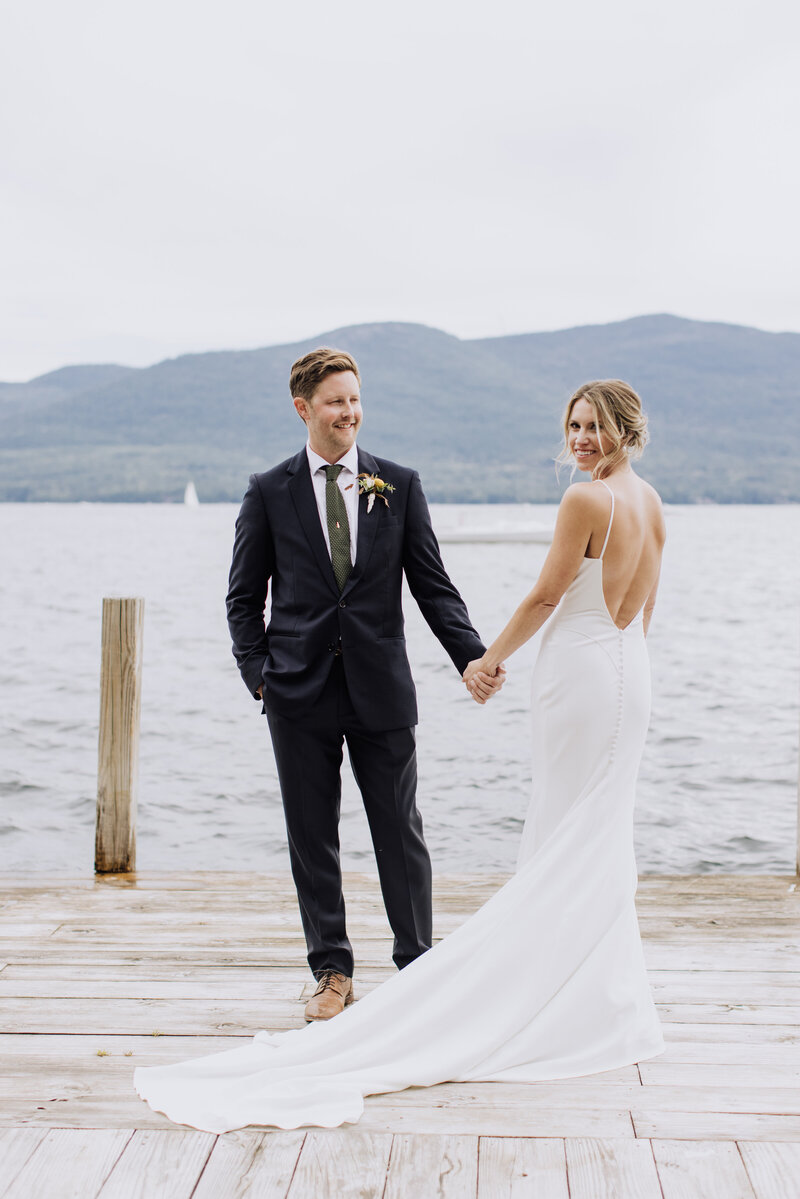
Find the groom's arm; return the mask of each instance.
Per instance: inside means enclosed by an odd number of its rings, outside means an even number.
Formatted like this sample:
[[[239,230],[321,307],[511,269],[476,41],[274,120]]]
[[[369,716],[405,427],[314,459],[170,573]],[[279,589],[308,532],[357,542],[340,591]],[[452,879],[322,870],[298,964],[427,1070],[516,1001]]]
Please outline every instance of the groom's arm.
[[[274,544],[261,491],[253,474],[237,519],[226,606],[233,652],[243,678],[251,694],[259,699],[263,680],[263,668],[267,653],[267,640],[264,616],[269,583],[274,569]]]
[[[446,571],[432,526],[428,507],[417,472],[412,472],[405,521],[403,553],[403,566],[410,589],[427,623],[448,654],[461,676],[470,661],[483,656],[484,648],[477,631],[473,627],[465,604]]]

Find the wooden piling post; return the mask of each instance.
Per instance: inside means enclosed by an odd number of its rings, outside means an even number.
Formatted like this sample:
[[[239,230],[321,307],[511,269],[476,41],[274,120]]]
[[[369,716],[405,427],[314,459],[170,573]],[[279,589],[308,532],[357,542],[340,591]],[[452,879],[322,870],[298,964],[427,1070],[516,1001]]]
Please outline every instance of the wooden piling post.
[[[117,873],[133,871],[135,867],[136,846],[135,842],[138,777],[139,731],[141,703],[142,643],[144,598],[104,598],[102,606],[102,634],[95,862],[95,873]]]

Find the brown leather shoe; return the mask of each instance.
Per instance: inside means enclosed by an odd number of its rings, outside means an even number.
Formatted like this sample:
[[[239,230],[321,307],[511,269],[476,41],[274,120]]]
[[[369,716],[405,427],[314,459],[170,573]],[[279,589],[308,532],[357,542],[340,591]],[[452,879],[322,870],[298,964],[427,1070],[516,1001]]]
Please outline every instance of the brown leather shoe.
[[[305,1007],[305,1020],[309,1022],[329,1019],[342,1012],[344,1008],[353,1002],[352,979],[343,974],[328,970],[319,977],[315,993]]]

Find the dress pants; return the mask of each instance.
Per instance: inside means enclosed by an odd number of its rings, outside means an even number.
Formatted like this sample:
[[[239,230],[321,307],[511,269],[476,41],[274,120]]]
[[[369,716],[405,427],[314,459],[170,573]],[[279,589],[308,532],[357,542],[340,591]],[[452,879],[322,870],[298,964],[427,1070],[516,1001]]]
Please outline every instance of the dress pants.
[[[292,870],[307,944],[309,966],[317,978],[326,969],[353,976],[353,953],[346,931],[339,851],[339,827],[343,746],[346,741],[353,772],[363,800],[375,852],[384,904],[394,936],[393,960],[400,969],[432,946],[431,864],[416,803],[417,772],[414,728],[404,728],[375,732],[364,728],[352,707],[340,656],[335,656],[326,686],[313,709],[302,717],[286,718],[266,707],[283,800]]]

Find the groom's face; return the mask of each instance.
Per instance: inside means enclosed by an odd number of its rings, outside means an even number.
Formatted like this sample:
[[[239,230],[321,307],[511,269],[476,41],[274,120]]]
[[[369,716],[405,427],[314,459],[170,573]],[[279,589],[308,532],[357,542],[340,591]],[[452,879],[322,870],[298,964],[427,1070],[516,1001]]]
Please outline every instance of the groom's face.
[[[297,411],[306,424],[311,448],[332,465],[336,462],[354,445],[362,419],[362,411],[358,379],[352,371],[337,371],[326,376],[318,386],[312,398],[308,400],[296,397],[293,402]]]

